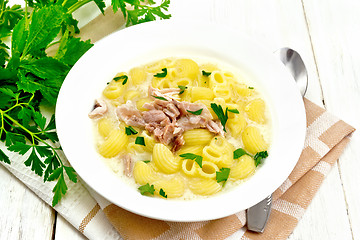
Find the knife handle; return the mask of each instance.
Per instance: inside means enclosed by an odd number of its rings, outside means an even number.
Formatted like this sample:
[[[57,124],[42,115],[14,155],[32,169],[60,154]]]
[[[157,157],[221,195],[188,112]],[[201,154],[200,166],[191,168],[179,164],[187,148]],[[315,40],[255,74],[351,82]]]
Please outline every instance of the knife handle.
[[[251,207],[247,210],[247,229],[255,232],[263,232],[265,228],[267,222],[271,211],[272,199],[272,195],[270,195],[263,200],[255,205]]]

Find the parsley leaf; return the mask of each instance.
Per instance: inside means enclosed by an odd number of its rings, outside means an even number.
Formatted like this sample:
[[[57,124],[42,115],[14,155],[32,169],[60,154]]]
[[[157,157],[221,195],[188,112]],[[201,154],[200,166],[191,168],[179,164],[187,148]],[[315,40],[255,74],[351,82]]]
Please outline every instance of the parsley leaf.
[[[178,85],[178,86],[180,89],[179,95],[183,93],[184,93],[185,89],[189,88],[186,86]]]
[[[137,137],[135,140],[135,144],[141,145],[145,146],[145,142],[144,137]]]
[[[226,182],[229,176],[230,172],[230,168],[222,168],[221,167],[220,172],[216,172],[216,179],[218,183],[223,181]]]
[[[207,72],[203,70],[202,71],[202,75],[207,77],[211,75],[211,72]]]
[[[233,112],[231,113],[239,114],[239,111],[236,109],[227,109],[228,112]]]
[[[162,195],[162,197],[167,198],[167,195],[166,195],[164,190],[161,188],[160,189],[159,193],[161,197]]]
[[[163,78],[167,76],[167,68],[163,68],[162,70],[163,72],[155,74],[154,77],[161,78]]]
[[[0,149],[0,161],[10,164],[10,160],[8,156]]]
[[[144,163],[149,163],[151,161],[149,160],[143,160]]]
[[[191,153],[186,153],[179,155],[179,156],[185,159],[187,159],[194,160],[202,169],[202,162],[203,158],[202,156]]]
[[[147,184],[140,186],[138,189],[142,195],[151,194],[149,195],[154,195],[155,190],[154,185],[150,185],[148,182]]]
[[[257,153],[256,153],[254,157],[255,162],[255,166],[257,166],[262,163],[262,160],[268,157],[268,152],[266,151],[262,151]]]
[[[129,127],[125,127],[125,131],[126,135],[136,135],[138,133],[135,129],[130,126]]]
[[[203,109],[202,108],[196,111],[192,111],[188,110],[186,111],[195,115],[200,115],[202,113]]]
[[[244,149],[240,148],[236,149],[233,153],[233,159],[237,159],[244,155],[248,154]]]
[[[114,82],[115,81],[123,80],[122,85],[125,85],[126,84],[128,80],[128,76],[126,75],[121,75],[121,76],[113,78]]]
[[[152,95],[152,97],[153,97],[160,100],[167,101],[169,101],[165,98],[160,96],[156,96]]]
[[[226,133],[225,125],[228,119],[227,108],[224,114],[224,112],[221,105],[217,105],[216,103],[211,103],[211,107],[216,115],[217,115],[220,121],[223,126],[223,129]]]

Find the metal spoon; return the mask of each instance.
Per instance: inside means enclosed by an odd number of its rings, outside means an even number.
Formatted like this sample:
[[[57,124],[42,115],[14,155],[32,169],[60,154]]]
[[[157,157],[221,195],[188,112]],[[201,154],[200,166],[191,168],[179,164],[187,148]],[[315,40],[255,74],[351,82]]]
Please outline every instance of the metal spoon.
[[[307,91],[308,81],[308,76],[306,68],[304,63],[299,53],[292,49],[288,48],[282,48],[275,52],[275,53],[288,69],[294,78],[298,86],[300,92],[303,97]],[[247,229],[256,232],[263,232],[265,228],[267,222],[271,211],[272,199],[272,195],[270,195],[263,200],[255,205],[251,207],[247,211]]]

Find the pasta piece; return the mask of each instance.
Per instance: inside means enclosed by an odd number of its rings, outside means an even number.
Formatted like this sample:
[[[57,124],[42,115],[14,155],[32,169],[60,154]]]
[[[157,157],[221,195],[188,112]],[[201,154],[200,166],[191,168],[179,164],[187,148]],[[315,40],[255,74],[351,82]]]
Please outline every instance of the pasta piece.
[[[195,129],[189,130],[184,132],[183,136],[186,145],[205,145],[213,138],[213,134],[206,129],[202,129],[198,128],[200,129]]]
[[[158,143],[157,142],[154,146],[153,150],[152,159],[157,167],[158,167],[160,171],[170,174],[170,173],[174,173],[179,170],[180,164],[180,159],[175,157],[172,153],[165,145]]]
[[[263,151],[267,150],[268,146],[268,145],[265,141],[258,128],[253,126],[249,126],[245,128],[242,134],[242,139],[245,149],[252,154],[257,154],[255,153]]]
[[[245,108],[245,111],[250,119],[260,124],[264,124],[265,122],[265,102],[261,99],[254,99],[247,104]]]
[[[198,172],[201,177],[215,179],[216,177],[216,172],[220,171],[219,170],[218,166],[212,162],[203,161],[202,164],[202,168],[198,168]]]
[[[238,159],[231,168],[229,177],[232,179],[238,180],[247,178],[248,177],[254,172],[256,168],[254,159],[250,156],[245,154]]]
[[[212,90],[213,89],[217,86],[224,85],[226,86],[227,84],[227,82],[222,72],[220,71],[213,71],[209,77],[209,86]]]
[[[178,156],[179,155],[186,153],[192,153],[198,155],[202,155],[202,150],[203,152],[204,145],[188,145],[186,144],[182,146],[177,152]]]
[[[128,142],[128,138],[124,130],[118,129],[113,129],[109,134],[109,135],[104,142],[100,145],[98,150],[99,152],[103,157],[108,158],[114,157],[120,153],[126,146]]]
[[[161,188],[164,192],[164,193],[167,197],[168,198],[176,198],[181,197],[184,193],[185,189],[185,185],[183,181],[180,177],[173,177],[173,178],[169,180],[167,179],[161,179],[154,182],[155,193],[159,195]]]
[[[191,79],[195,79],[196,78],[199,71],[199,67],[197,63],[190,59],[179,59],[175,61],[175,65],[177,69],[177,76],[180,77],[186,77]]]
[[[183,173],[188,176],[194,177],[198,172],[199,165],[193,160],[189,159],[184,159],[186,160],[183,160],[181,167]]]
[[[134,154],[139,153],[144,153],[146,150],[144,146],[137,144],[136,145],[134,141],[129,143],[128,144],[126,148],[128,153],[129,152],[134,153]]]
[[[209,145],[204,147],[203,152],[203,160],[215,163],[219,168],[225,167],[229,167],[232,165],[233,161],[233,148],[231,144],[223,137],[217,136],[212,139]]]
[[[136,68],[132,68],[129,72],[129,76],[133,85],[138,85],[146,81],[147,77],[147,74],[144,68],[142,67],[134,67]]]
[[[193,85],[193,81],[191,79],[187,78],[178,78],[180,79],[176,79],[172,81],[172,85],[170,85],[174,88],[177,88],[179,86],[186,86],[188,87]]]
[[[143,132],[139,135],[143,137],[144,137],[145,146],[143,147],[149,152],[153,152],[153,149],[156,143],[155,139],[151,136],[150,137],[147,133]]]
[[[234,92],[234,95],[240,97],[240,100],[242,97],[246,97],[254,95],[255,91],[254,88],[248,86],[245,84],[235,83],[230,85],[233,85],[231,86]]]
[[[148,103],[152,101],[153,100],[151,100],[148,98],[142,98],[140,99],[136,102],[136,106],[138,110],[143,111],[148,111],[148,109],[147,109],[142,106],[146,103]]]
[[[126,85],[122,85],[122,81],[119,80],[119,81],[112,80],[107,86],[104,90],[103,93],[104,96],[109,99],[115,99],[121,97],[126,87]]]
[[[136,183],[143,185],[147,183],[151,183],[155,181],[158,177],[157,178],[157,174],[152,167],[151,164],[143,162],[144,161],[137,161],[134,166],[133,173],[134,178]]]
[[[173,67],[174,65],[174,60],[172,59],[164,59],[157,61],[153,63],[149,64],[145,66],[146,71],[147,71],[153,74],[156,73],[162,72],[162,69],[165,68]]]
[[[234,118],[232,118],[228,119],[227,124],[226,122],[227,127],[230,131],[232,135],[232,136],[236,137],[239,136],[243,129],[246,127],[247,123],[246,119],[245,118],[241,112],[239,114],[235,114]]]
[[[202,178],[194,178],[189,181],[189,187],[191,191],[195,194],[204,195],[211,195],[216,193],[220,191],[221,190],[221,186],[217,181],[213,179]]]
[[[97,124],[99,134],[104,137],[107,137],[111,131],[114,127],[114,123],[108,118],[105,117],[100,119],[99,120]]]
[[[194,102],[198,100],[213,100],[214,96],[214,94],[212,90],[208,88],[204,87],[193,87],[191,93],[191,101]]]
[[[213,88],[214,96],[217,98],[221,98],[225,100],[225,102],[229,102],[231,100],[232,96],[230,88],[226,85],[222,84],[224,85],[218,85]]]
[[[127,91],[126,90],[126,94],[125,92],[124,97],[125,101],[132,100],[135,98],[137,98],[142,94],[139,91],[131,90]]]

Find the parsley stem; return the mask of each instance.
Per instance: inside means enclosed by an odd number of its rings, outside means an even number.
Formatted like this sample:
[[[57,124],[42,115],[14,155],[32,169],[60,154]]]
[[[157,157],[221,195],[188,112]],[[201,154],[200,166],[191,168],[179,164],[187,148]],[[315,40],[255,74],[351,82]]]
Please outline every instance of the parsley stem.
[[[70,7],[69,8],[67,12],[69,14],[71,14],[79,8],[88,3],[92,1],[93,0],[85,0],[77,2],[75,4]]]

